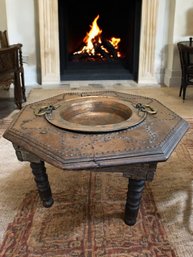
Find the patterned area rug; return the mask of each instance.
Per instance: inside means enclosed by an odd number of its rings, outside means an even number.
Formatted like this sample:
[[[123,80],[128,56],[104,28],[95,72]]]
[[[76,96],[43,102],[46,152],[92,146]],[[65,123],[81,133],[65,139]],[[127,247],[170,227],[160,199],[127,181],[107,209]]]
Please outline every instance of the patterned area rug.
[[[94,256],[151,256],[176,257],[175,252],[168,240],[167,235],[162,224],[157,211],[150,188],[147,186],[144,193],[137,224],[132,227],[126,226],[123,221],[124,201],[126,193],[126,184],[124,180],[120,175],[90,173],[82,172],[81,174],[65,173],[63,175],[66,182],[63,187],[62,191],[53,195],[55,200],[54,206],[49,209],[43,208],[35,191],[29,192],[26,196],[19,208],[19,210],[12,223],[8,226],[2,246],[1,252],[2,256],[18,256],[22,257],[27,256]]]
[[[124,207],[127,190],[127,179],[118,173],[97,173],[85,171],[80,172],[76,171],[63,171],[47,164],[47,170],[55,202],[51,208],[47,209],[43,207],[39,199],[28,163],[21,163],[17,161],[11,144],[0,136],[0,144],[1,168],[4,172],[0,176],[0,222],[2,241],[0,252],[0,257],[53,257],[102,257],[191,257],[193,250],[193,204],[192,200],[193,162],[193,120],[189,120],[190,126],[189,130],[167,162],[158,164],[157,172],[154,180],[146,184],[136,225],[129,227],[123,222]],[[1,124],[0,134],[2,135],[8,121]]]

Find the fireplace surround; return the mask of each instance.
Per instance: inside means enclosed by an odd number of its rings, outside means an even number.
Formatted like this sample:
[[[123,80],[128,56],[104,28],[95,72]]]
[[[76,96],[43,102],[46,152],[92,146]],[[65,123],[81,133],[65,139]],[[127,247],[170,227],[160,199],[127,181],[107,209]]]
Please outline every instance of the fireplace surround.
[[[42,0],[38,2],[38,10],[39,28],[40,50],[40,65],[39,69],[41,78],[41,84],[56,83],[60,83],[60,65],[59,42],[59,35],[58,12],[58,0],[48,1],[50,0]],[[138,76],[137,83],[156,83],[155,72],[155,47],[156,35],[157,17],[157,13],[159,1],[157,0],[142,0],[141,17],[140,41],[139,50],[139,64],[137,78]]]

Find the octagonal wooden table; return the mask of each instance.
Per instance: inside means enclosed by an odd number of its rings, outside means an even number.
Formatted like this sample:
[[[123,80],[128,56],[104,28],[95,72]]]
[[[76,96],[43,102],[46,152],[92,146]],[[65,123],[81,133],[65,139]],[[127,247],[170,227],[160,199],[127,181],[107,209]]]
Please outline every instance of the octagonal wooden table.
[[[135,225],[145,182],[153,180],[156,169],[157,163],[165,161],[168,159],[188,128],[188,123],[178,115],[155,99],[114,91],[100,91],[81,92],[77,91],[67,92],[48,99],[30,104],[24,107],[5,132],[4,137],[13,143],[19,161],[29,161],[34,175],[40,197],[45,207],[49,207],[53,205],[53,200],[50,186],[45,166],[45,162],[65,170],[84,170],[106,172],[120,172],[129,179],[125,208],[125,223],[129,225]],[[108,123],[107,130],[93,131],[86,131],[79,129],[79,124],[71,122],[71,127],[55,124],[54,108],[46,115],[37,115],[37,110],[41,110],[47,106],[60,106],[68,101],[78,102],[82,98],[86,98],[92,96],[98,96],[110,98],[127,105],[130,104],[133,113],[137,113],[140,117],[138,122],[119,129],[117,125],[115,130],[108,131]],[[156,110],[156,113],[147,112],[137,107],[140,106],[149,106],[151,110]],[[68,116],[64,110],[59,113],[64,120],[62,113]]]

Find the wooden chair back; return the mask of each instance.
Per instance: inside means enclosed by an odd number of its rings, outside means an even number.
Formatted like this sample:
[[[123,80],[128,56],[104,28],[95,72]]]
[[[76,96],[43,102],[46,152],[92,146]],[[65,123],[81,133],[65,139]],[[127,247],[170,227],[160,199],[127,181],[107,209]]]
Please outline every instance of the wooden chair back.
[[[25,88],[23,76],[23,67],[20,58],[21,44],[17,44],[4,48],[0,48],[0,85],[3,85],[7,83],[13,83],[14,85],[14,96],[15,102],[18,108],[21,109],[23,100],[26,101],[25,92]]]
[[[182,92],[183,94],[183,100],[185,100],[187,86],[192,85],[193,85],[193,48],[192,39],[191,37],[189,41],[179,42],[177,44],[178,49],[179,53],[181,68],[181,85],[179,95],[180,97]]]
[[[0,73],[3,73],[12,70],[14,71],[18,69],[18,47],[14,45],[14,46],[9,47],[0,49]]]
[[[193,46],[186,45],[184,44],[178,43],[177,45],[179,50],[180,60],[181,66],[183,70],[185,70],[191,65],[193,65]]]

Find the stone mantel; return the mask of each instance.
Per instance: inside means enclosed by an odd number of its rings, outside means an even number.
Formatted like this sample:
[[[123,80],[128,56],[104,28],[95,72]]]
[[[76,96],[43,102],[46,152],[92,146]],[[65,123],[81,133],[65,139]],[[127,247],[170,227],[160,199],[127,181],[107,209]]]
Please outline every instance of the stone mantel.
[[[60,81],[59,39],[58,28],[58,0],[49,1],[51,0],[42,0],[38,2],[39,29],[40,47],[40,64],[41,84],[55,83],[59,83]],[[140,36],[139,64],[138,83],[156,83],[155,72],[155,47],[156,37],[157,15],[159,0],[143,0],[142,3],[141,29]]]

